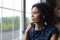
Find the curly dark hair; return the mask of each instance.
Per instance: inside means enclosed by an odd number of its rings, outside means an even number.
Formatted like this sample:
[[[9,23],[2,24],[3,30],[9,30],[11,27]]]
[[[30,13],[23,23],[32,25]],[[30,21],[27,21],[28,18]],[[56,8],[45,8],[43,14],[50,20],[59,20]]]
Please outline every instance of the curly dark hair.
[[[40,11],[42,16],[45,16],[44,22],[46,22],[48,26],[49,25],[54,25],[55,21],[54,22],[55,19],[54,12],[51,6],[45,3],[37,3],[33,5],[32,8],[33,9],[35,7],[37,7],[39,11]]]

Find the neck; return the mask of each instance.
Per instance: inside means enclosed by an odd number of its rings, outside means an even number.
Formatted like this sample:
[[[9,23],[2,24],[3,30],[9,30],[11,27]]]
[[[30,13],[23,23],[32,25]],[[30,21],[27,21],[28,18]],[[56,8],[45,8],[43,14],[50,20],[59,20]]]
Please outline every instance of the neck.
[[[43,29],[44,27],[44,25],[40,24],[36,24],[35,26],[35,30],[38,30],[36,31]]]

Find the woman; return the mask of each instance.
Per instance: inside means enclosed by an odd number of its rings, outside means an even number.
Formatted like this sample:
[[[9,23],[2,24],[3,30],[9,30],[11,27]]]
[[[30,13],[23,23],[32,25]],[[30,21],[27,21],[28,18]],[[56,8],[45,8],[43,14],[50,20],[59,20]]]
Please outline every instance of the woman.
[[[31,15],[32,13],[31,19],[32,17],[32,22],[28,25],[27,29],[24,31],[23,40],[57,40],[58,38],[57,39],[58,35],[58,32],[56,28],[51,25],[53,22],[53,18],[54,20],[53,16],[54,18],[53,13],[50,9],[49,7],[48,9],[48,5],[44,3],[36,3],[38,4],[34,4],[32,7],[32,11]]]

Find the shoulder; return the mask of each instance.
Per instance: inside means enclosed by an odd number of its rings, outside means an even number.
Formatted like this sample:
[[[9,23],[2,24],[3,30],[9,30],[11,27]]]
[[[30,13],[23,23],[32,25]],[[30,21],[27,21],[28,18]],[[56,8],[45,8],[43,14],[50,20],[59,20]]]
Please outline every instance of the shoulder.
[[[47,26],[47,30],[50,34],[51,36],[57,33],[58,35],[59,33],[56,27],[54,26]]]
[[[56,27],[54,26],[47,26],[47,29],[50,31],[58,31]]]

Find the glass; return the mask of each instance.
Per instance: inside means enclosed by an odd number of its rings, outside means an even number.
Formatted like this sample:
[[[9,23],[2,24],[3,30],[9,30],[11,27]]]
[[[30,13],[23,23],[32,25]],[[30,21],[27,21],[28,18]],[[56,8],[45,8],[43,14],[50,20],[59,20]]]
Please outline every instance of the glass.
[[[14,28],[13,24],[14,26],[13,21],[13,16],[14,18],[13,14],[14,16],[14,11],[6,9],[3,9],[3,13],[1,14],[3,14],[2,21],[2,40],[12,40],[13,38],[13,26]]]
[[[14,4],[15,6],[14,1],[15,0],[3,0],[3,7],[5,8],[9,8],[14,9]]]
[[[20,16],[21,12],[19,12],[15,11],[14,16],[14,39],[20,40],[20,18],[21,20]]]
[[[21,11],[22,9],[21,5],[22,7],[22,0],[14,0],[15,2],[15,8],[14,9]]]
[[[1,25],[2,24],[1,17],[1,7],[0,10],[0,40],[1,40]]]
[[[43,3],[46,3],[46,0],[42,0]]]
[[[20,40],[20,21],[21,17],[20,19],[20,15],[22,12],[20,11],[24,11],[22,9],[23,4],[22,6],[23,1],[21,0],[0,0],[0,36],[0,40],[2,39],[3,40]],[[4,8],[1,9],[2,6]]]
[[[21,12],[21,0],[3,0],[3,7],[5,8],[14,9],[18,11],[19,9]]]
[[[3,13],[2,24],[2,40],[16,40],[14,39],[19,40],[20,38],[20,15],[21,13],[17,11],[10,10],[6,9],[3,9]]]
[[[1,3],[2,5],[2,0],[0,0],[0,7],[2,6]]]
[[[36,3],[40,3],[40,0],[26,0],[26,28],[27,26],[31,21],[31,11],[32,5],[34,5]]]

